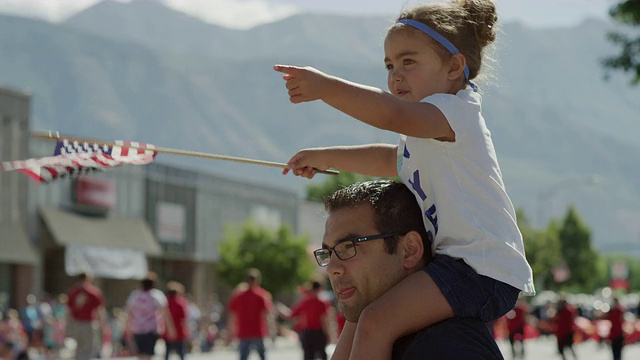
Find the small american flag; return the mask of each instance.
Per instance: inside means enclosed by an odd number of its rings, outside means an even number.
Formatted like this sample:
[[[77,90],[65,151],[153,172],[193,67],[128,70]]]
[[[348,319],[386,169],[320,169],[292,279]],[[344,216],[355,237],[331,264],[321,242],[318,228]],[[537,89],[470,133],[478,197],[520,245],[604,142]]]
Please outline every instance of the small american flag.
[[[17,170],[26,174],[35,181],[39,183],[43,182],[47,183],[56,179],[74,176],[127,164],[145,165],[151,162],[157,154],[153,145],[134,142],[114,141],[116,145],[112,146],[93,144],[86,142],[63,140],[57,142],[53,156],[28,160],[3,162],[1,170]]]

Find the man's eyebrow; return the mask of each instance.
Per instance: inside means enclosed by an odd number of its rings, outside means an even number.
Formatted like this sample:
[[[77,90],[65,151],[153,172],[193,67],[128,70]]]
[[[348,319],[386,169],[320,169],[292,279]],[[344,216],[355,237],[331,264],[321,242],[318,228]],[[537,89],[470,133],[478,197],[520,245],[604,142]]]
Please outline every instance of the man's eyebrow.
[[[354,233],[350,233],[340,238],[336,241],[334,246],[340,243],[351,240],[363,237],[362,235]],[[323,241],[322,246],[323,249],[328,249],[331,247]]]
[[[396,59],[399,58],[406,56],[409,56],[418,54],[418,52],[413,50],[406,50],[399,53],[395,56]],[[389,57],[385,57],[384,60],[385,63],[391,61]]]

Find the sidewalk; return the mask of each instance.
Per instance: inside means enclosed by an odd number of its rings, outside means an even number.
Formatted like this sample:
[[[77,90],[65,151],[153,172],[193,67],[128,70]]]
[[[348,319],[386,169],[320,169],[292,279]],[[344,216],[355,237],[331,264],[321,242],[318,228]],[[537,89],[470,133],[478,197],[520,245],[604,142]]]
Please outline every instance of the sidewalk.
[[[278,337],[275,342],[266,340],[267,359],[288,360],[298,360],[302,358],[302,351],[296,338]],[[551,359],[561,359],[556,348],[556,342],[554,337],[545,337],[525,341],[526,352],[524,360]],[[574,345],[579,360],[611,360],[611,351],[609,346],[605,344],[599,344],[593,341],[589,341]],[[207,359],[226,360],[236,360],[240,357],[235,347],[226,347],[218,342],[211,352],[205,353],[194,352],[187,355],[187,360],[203,360]],[[640,359],[640,343],[625,346],[623,353],[623,359]],[[512,359],[509,342],[501,339],[498,343],[503,355],[506,360]],[[156,350],[156,355],[152,360],[164,360],[164,342],[159,341]],[[73,359],[73,354],[67,351],[62,359]],[[259,360],[257,354],[253,353],[248,360]],[[121,357],[122,360],[134,360],[136,357]],[[170,359],[179,359],[173,353]],[[43,359],[37,357],[33,357],[30,359]]]

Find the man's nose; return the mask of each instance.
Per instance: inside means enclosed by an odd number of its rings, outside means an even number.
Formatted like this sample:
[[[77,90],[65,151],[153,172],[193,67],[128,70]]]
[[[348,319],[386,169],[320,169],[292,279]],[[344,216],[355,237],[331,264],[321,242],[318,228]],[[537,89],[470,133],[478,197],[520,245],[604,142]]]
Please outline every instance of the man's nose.
[[[327,271],[329,275],[334,274],[339,275],[344,274],[344,266],[343,261],[338,258],[333,251],[330,256],[329,263],[327,266]]]

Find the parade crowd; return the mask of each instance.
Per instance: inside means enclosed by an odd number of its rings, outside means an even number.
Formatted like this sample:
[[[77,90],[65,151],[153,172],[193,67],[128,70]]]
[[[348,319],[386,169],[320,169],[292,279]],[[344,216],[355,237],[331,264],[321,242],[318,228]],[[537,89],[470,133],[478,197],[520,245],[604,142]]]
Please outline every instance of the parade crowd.
[[[111,358],[135,356],[147,360],[156,354],[157,341],[163,341],[167,359],[172,352],[182,359],[190,352],[206,353],[214,350],[214,344],[237,347],[239,352],[245,356],[254,348],[263,356],[265,351],[264,340],[282,336],[298,337],[304,350],[303,338],[311,339],[310,355],[326,359],[325,347],[330,343],[335,343],[345,319],[331,304],[320,282],[314,281],[298,288],[297,301],[288,306],[281,302],[274,303],[269,292],[259,286],[261,275],[258,269],[248,269],[246,281],[237,285],[225,306],[214,293],[209,295],[206,304],[196,304],[180,282],[168,281],[162,291],[156,287],[157,278],[152,272],[140,282],[140,288],[130,294],[125,304],[107,309],[102,293],[94,284],[89,274],[81,274],[76,285],[67,292],[54,297],[46,294],[39,299],[34,295],[29,295],[26,306],[21,309],[0,309],[0,359],[55,359],[72,358],[76,359]]]
[[[68,292],[54,297],[47,294],[38,299],[33,295],[28,295],[26,307],[19,309],[1,309],[0,314],[0,359],[16,359],[109,358],[133,356],[144,359],[158,354],[154,352],[156,341],[164,341],[167,354],[174,353],[181,358],[191,352],[212,352],[215,345],[236,347],[241,357],[246,359],[252,350],[265,357],[265,342],[278,336],[298,337],[305,359],[327,359],[326,346],[336,342],[345,320],[320,281],[312,281],[300,287],[294,301],[288,305],[273,300],[268,292],[260,287],[260,271],[252,268],[247,273],[246,281],[239,284],[225,305],[214,293],[210,295],[206,304],[199,305],[192,301],[182,285],[174,281],[167,282],[163,292],[156,288],[156,280],[153,274],[141,281],[140,289],[133,292],[123,307],[113,307],[107,311],[103,299],[93,302],[91,294],[101,297],[90,276],[81,275],[78,284]],[[594,341],[611,348],[614,359],[622,359],[622,347],[640,342],[639,301],[635,294],[598,299],[581,295],[561,296],[548,291],[533,298],[521,298],[514,309],[494,323],[493,331],[495,339],[509,341],[512,351],[512,358],[525,358],[525,342],[541,337],[556,337],[560,358],[575,358],[575,346],[588,341]],[[72,308],[77,301],[92,309],[84,323],[82,311],[74,315]]]
[[[545,337],[555,337],[559,356],[563,359],[576,358],[575,347],[584,342],[593,341],[603,346],[610,346],[614,360],[622,359],[623,346],[640,343],[640,302],[637,294],[615,295],[608,287],[599,292],[606,296],[574,295],[559,295],[549,291],[545,291],[530,302],[520,299],[513,310],[494,323],[494,338],[509,341],[513,358],[525,358],[525,341]]]

